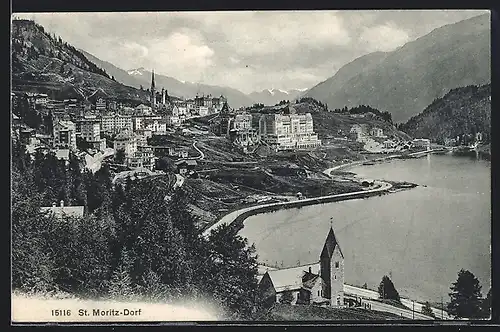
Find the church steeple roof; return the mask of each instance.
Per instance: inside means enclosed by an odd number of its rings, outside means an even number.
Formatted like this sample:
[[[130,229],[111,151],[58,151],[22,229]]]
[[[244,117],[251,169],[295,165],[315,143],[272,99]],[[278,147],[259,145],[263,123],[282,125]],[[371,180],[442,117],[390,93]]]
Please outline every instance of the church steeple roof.
[[[343,254],[335,236],[333,229],[333,227],[331,226],[324,245],[323,249],[321,253],[321,257],[331,257],[333,252],[335,249],[335,247],[338,247],[342,258],[344,258]]]
[[[154,89],[155,87],[154,71],[154,68],[152,71],[152,78],[151,85],[151,89]]]

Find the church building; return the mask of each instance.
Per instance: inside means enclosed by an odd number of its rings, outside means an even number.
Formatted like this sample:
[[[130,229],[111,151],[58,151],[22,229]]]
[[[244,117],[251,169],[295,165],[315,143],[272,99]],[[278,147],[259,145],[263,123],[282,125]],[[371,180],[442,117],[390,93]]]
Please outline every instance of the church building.
[[[344,256],[331,226],[319,258],[319,262],[307,265],[275,270],[268,270],[259,282],[258,288],[259,300],[264,306],[270,306],[274,303],[282,302],[285,292],[290,304],[294,304],[340,306],[344,306]]]

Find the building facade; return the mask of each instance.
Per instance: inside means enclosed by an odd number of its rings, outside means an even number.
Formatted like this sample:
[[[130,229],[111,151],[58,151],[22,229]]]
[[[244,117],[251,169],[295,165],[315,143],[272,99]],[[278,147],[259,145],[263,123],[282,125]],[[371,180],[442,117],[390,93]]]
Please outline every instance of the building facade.
[[[76,128],[75,124],[71,121],[66,121],[60,120],[55,123],[53,127],[54,146],[58,148],[65,148],[69,149],[76,150]]]
[[[344,257],[336,238],[332,228],[331,227],[320,255],[319,264],[315,263],[308,265],[267,271],[259,282],[258,287],[258,300],[260,304],[266,307],[270,307],[275,303],[281,302],[285,293],[289,292],[290,304],[321,305],[326,305],[334,307],[344,306]]]
[[[318,139],[318,135],[314,132],[312,115],[310,113],[302,114],[297,114],[292,106],[288,106],[287,112],[279,114],[263,114],[259,120],[259,132],[261,139],[265,140],[268,144],[275,146],[277,150],[294,149],[313,149],[321,145],[321,141]]]

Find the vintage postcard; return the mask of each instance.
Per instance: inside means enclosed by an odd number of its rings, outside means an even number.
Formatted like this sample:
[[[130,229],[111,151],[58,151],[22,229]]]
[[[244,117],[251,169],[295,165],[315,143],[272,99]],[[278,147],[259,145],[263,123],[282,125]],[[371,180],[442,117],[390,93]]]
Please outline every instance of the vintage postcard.
[[[490,12],[486,10],[325,10],[317,11],[258,11],[13,13],[11,23],[11,123],[12,323],[70,322],[75,323],[229,321],[271,322],[276,321],[373,321],[377,322],[487,320],[491,318],[491,188],[490,184],[491,90]]]

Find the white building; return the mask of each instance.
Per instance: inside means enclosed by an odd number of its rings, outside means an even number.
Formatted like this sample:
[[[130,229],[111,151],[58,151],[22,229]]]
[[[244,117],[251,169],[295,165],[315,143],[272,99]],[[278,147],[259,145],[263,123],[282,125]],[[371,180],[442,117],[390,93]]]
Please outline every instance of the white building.
[[[128,115],[114,114],[108,115],[101,115],[101,131],[108,135],[112,135],[120,132],[125,130],[132,131],[133,129],[133,125],[132,116]]]
[[[426,150],[430,150],[430,140],[428,139],[418,138],[420,139],[414,139],[412,142],[413,147],[421,148],[425,148]]]
[[[114,149],[115,151],[122,150],[125,152],[125,156],[128,157],[129,156],[133,156],[137,149],[138,144],[137,143],[137,137],[133,132],[129,131],[122,131],[122,132],[118,134],[115,138],[114,143]]]
[[[198,105],[196,107],[196,113],[200,116],[205,116],[209,114],[209,108],[208,106]]]
[[[383,132],[383,130],[382,129],[377,127],[373,127],[370,131],[370,135],[374,137],[384,137]]]
[[[91,147],[100,151],[104,151],[106,148],[106,139],[101,137],[100,133],[101,129],[101,122],[99,118],[93,117],[88,117],[81,119],[79,124],[80,130],[80,134],[81,138],[88,142]]]
[[[321,145],[321,141],[318,139],[318,135],[313,131],[313,120],[310,113],[302,114],[296,114],[295,109],[288,105],[287,111],[282,114],[263,114],[259,120],[259,134],[267,143],[275,146],[278,150],[285,149],[312,149]]]
[[[76,128],[75,124],[71,121],[67,121],[59,120],[54,124],[53,128],[54,142],[54,146],[60,148],[66,148],[76,150]]]
[[[161,119],[143,119],[141,129],[145,129],[149,130],[153,133],[165,133],[167,130],[167,121],[164,121],[166,120],[159,118]]]

